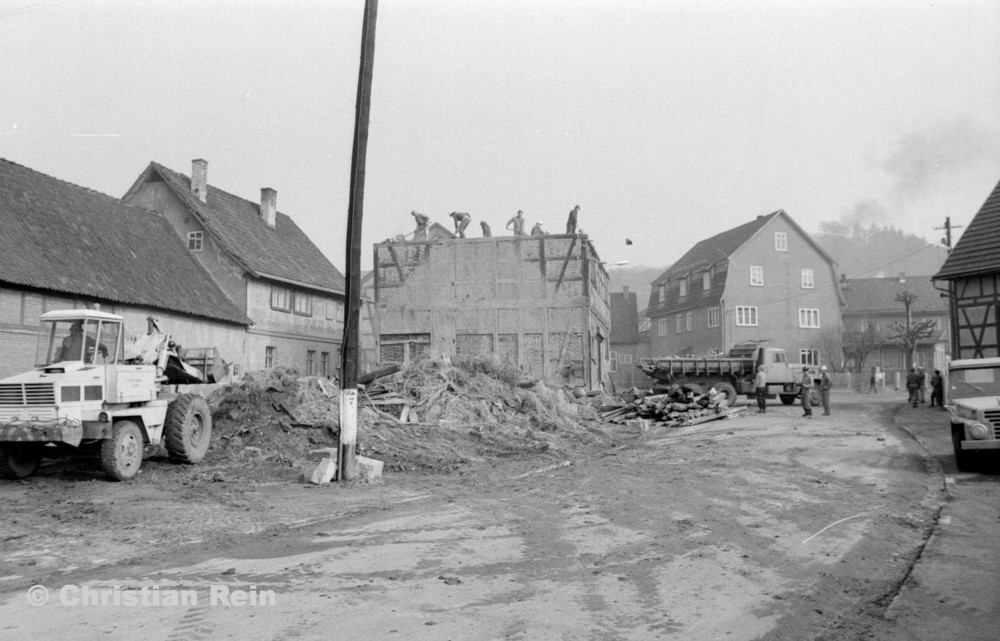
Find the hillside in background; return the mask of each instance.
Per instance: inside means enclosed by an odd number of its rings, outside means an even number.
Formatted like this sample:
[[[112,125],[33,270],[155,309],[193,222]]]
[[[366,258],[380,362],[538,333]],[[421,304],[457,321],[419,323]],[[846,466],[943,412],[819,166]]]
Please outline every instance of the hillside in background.
[[[946,248],[940,244],[930,244],[924,239],[892,227],[879,227],[874,224],[867,228],[857,226],[850,228],[837,222],[825,222],[820,225],[820,232],[813,234],[813,238],[837,263],[838,274],[846,274],[848,278],[895,276],[902,272],[910,275],[929,276],[938,271],[947,255]]]

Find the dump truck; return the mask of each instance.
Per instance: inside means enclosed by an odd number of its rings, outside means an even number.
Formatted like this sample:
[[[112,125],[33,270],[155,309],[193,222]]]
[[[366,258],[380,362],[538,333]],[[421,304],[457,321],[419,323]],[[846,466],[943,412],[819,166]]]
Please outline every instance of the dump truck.
[[[959,359],[951,361],[948,366],[947,408],[950,414],[951,433],[956,467],[961,471],[976,471],[981,463],[985,463],[987,459],[1000,460],[1000,387],[1000,357],[977,359]]]
[[[213,424],[207,402],[200,395],[178,392],[179,386],[211,382],[214,375],[204,373],[183,360],[181,347],[159,328],[155,318],[147,318],[147,333],[126,341],[124,317],[94,309],[52,310],[41,315],[35,369],[0,381],[0,477],[16,479],[34,474],[43,458],[62,455],[97,454],[104,471],[111,480],[126,481],[136,476],[142,463],[144,447],[163,442],[171,459],[185,463],[198,463],[207,453]]]
[[[803,365],[788,362],[785,351],[780,348],[766,346],[766,340],[736,344],[727,355],[687,356],[676,356],[639,359],[637,365],[644,373],[656,381],[656,387],[664,389],[676,384],[695,388],[696,393],[706,392],[713,387],[730,405],[741,395],[751,397],[755,395],[754,381],[757,365],[763,365],[766,376],[767,398],[780,398],[783,404],[791,406],[800,395],[802,372]],[[813,406],[820,404],[819,383],[821,376],[817,367],[810,366],[809,373],[814,383],[810,399]]]

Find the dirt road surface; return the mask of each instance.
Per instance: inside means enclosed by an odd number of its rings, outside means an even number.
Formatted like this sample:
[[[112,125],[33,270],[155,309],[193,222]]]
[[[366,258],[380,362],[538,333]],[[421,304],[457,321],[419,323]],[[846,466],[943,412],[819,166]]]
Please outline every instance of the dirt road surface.
[[[610,437],[582,444],[563,443],[537,455],[474,461],[454,474],[388,473],[380,484],[311,487],[287,478],[251,480],[202,468],[147,461],[138,482],[109,484],[84,467],[47,466],[37,478],[0,485],[5,525],[0,544],[0,639],[367,639],[542,640],[985,639],[997,611],[996,575],[979,574],[974,591],[956,589],[963,568],[971,561],[968,539],[958,556],[949,556],[956,537],[975,535],[959,527],[977,510],[996,528],[997,478],[984,476],[978,487],[990,487],[992,504],[965,504],[961,496],[979,475],[955,477],[937,435],[947,433],[947,415],[906,407],[899,397],[835,393],[833,415],[803,418],[800,408],[772,404],[765,415],[751,413],[690,427],[655,430],[643,438],[606,426]],[[921,618],[939,621],[936,637]]]

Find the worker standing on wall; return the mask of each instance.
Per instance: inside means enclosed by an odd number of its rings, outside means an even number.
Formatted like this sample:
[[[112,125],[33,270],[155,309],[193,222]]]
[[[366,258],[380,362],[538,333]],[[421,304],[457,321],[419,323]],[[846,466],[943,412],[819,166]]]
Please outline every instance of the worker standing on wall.
[[[540,222],[537,222],[531,230],[530,235],[545,235],[546,233],[542,228]]]
[[[521,236],[525,235],[525,223],[522,210],[518,210],[517,214],[508,221],[504,229],[512,229],[515,236]]]
[[[471,221],[471,217],[468,213],[462,212],[453,212],[449,215],[454,219],[455,231],[460,238],[466,238],[465,231]]]
[[[570,235],[576,233],[578,219],[579,205],[576,205],[569,213],[566,225],[566,234]]]
[[[492,237],[491,228],[486,221],[481,221],[482,232],[484,238],[488,238]]]
[[[415,210],[410,213],[414,218],[416,223],[416,227],[413,233],[413,240],[426,240],[428,227],[430,221],[429,217]]]

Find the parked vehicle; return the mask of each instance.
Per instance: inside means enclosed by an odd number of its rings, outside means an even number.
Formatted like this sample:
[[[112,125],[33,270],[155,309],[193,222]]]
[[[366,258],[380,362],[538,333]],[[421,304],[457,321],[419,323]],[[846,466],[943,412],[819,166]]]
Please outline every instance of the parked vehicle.
[[[212,424],[208,403],[199,395],[170,391],[171,386],[210,382],[212,378],[181,360],[181,349],[149,319],[148,333],[125,343],[124,317],[95,310],[75,309],[42,313],[35,369],[0,381],[0,476],[17,479],[33,474],[45,456],[97,453],[106,475],[119,482],[133,478],[142,464],[144,446],[163,442],[171,458],[186,463],[198,463],[208,451]]]
[[[957,468],[962,471],[974,471],[984,458],[1000,456],[1000,358],[964,359],[951,361],[948,370],[948,396],[947,407],[950,413],[953,448]]]
[[[657,381],[658,387],[665,388],[674,384],[697,386],[704,392],[713,387],[731,404],[741,395],[753,397],[755,393],[754,381],[757,364],[763,365],[769,398],[778,397],[784,405],[792,405],[799,396],[803,365],[789,363],[784,349],[766,346],[766,342],[737,343],[726,356],[676,356],[640,359],[637,365],[646,374]],[[817,367],[809,367],[809,373],[814,382],[809,402],[815,406],[821,402],[818,387],[820,376]]]

